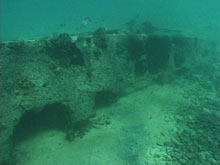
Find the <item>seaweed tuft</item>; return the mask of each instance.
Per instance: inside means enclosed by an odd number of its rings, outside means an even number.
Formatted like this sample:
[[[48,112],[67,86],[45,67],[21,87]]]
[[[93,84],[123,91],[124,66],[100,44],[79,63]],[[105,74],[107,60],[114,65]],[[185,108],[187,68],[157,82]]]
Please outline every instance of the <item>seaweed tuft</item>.
[[[104,28],[99,28],[93,33],[94,37],[94,44],[99,48],[103,50],[107,49],[108,45],[108,43],[107,30]]]
[[[65,34],[60,34],[59,36],[46,41],[45,46],[46,53],[53,59],[55,59],[59,61],[62,66],[77,65],[84,66],[85,64],[82,52],[80,50],[72,40],[71,36],[69,34],[63,33]]]

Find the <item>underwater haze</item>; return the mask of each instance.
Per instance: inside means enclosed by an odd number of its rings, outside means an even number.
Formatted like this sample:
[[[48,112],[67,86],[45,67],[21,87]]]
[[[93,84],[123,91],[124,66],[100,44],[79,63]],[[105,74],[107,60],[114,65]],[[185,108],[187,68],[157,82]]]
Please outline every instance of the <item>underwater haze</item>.
[[[27,39],[51,35],[65,32],[72,33],[76,33],[88,31],[91,31],[101,26],[108,29],[123,28],[128,21],[133,20],[140,22],[147,20],[151,22],[155,26],[179,30],[187,34],[207,38],[213,38],[220,37],[220,0],[186,0],[182,1],[170,0],[113,0],[109,1],[99,0],[64,0],[66,1],[58,0],[34,0],[30,1],[26,0],[21,0],[17,1],[11,0],[1,0],[1,41]],[[85,18],[90,18],[91,22],[85,23],[87,25],[82,25]]]
[[[220,0],[51,0],[1,0],[0,59],[0,165],[220,165]]]

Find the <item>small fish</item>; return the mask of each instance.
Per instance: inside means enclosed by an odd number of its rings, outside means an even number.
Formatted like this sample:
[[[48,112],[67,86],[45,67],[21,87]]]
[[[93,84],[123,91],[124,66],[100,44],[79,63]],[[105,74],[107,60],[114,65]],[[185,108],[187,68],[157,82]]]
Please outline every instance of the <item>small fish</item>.
[[[92,22],[90,18],[89,17],[85,17],[82,21],[80,27],[83,28],[87,27],[89,23],[90,24]]]
[[[61,27],[66,27],[66,24],[65,23],[61,23],[60,26]]]

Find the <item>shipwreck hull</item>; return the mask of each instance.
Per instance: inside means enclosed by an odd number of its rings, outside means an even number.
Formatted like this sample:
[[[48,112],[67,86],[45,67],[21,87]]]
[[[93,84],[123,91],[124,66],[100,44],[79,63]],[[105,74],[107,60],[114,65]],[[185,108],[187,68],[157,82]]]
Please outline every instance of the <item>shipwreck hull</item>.
[[[38,130],[37,126],[26,126],[31,123],[29,120],[36,120],[36,123],[41,121],[52,128],[60,129],[67,132],[67,140],[73,140],[79,132],[70,131],[81,121],[86,121],[90,118],[95,115],[95,109],[107,105],[112,104],[122,95],[126,93],[126,88],[132,86],[139,81],[147,81],[160,84],[171,83],[178,78],[183,78],[192,79],[191,74],[199,71],[208,73],[218,65],[216,61],[220,61],[219,52],[219,45],[217,42],[196,38],[191,38],[178,35],[155,35],[139,34],[119,33],[109,32],[102,29],[90,34],[81,34],[75,35],[63,34],[53,37],[44,38],[37,40],[14,41],[1,43],[0,51],[1,51],[1,136],[0,164],[16,161],[13,159],[14,147],[18,142]],[[51,120],[48,124],[47,120]]]

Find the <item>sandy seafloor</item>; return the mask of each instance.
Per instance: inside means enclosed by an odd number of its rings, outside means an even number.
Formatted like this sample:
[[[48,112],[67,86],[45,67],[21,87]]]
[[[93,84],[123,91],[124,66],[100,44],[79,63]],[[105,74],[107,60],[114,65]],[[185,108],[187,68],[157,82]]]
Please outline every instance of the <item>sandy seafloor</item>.
[[[172,113],[178,105],[178,101],[184,101],[181,96],[182,89],[168,85],[163,86],[153,85],[149,87],[142,89],[122,98],[114,105],[110,107],[97,110],[97,115],[110,117],[111,124],[95,129],[93,129],[81,139],[79,138],[72,142],[71,143],[65,140],[65,135],[64,133],[51,130],[43,133],[36,137],[31,138],[27,141],[20,144],[17,148],[19,152],[18,158],[21,165],[27,165],[31,164],[35,165],[44,164],[53,165],[88,164],[96,165],[103,164],[115,165],[126,164],[133,161],[135,162],[140,161],[144,163],[145,161],[149,162],[154,161],[154,157],[157,156],[163,155],[165,151],[159,144],[170,139],[177,128],[177,124],[174,122]],[[163,161],[159,159],[158,163]]]
[[[132,88],[127,89],[127,95],[119,99],[115,104],[108,107],[97,109],[97,114],[96,118],[103,118],[108,119],[108,124],[92,129],[86,134],[82,138],[78,138],[71,142],[65,141],[65,133],[53,130],[49,130],[20,143],[16,148],[17,165],[62,165],[153,165],[163,165],[167,164],[172,165],[188,163],[193,163],[202,164],[205,162],[208,164],[218,165],[218,160],[219,152],[213,153],[212,145],[206,146],[205,144],[194,142],[198,136],[206,136],[213,140],[214,135],[210,135],[205,129],[197,130],[197,128],[193,129],[189,124],[189,120],[196,121],[197,116],[204,113],[209,114],[216,113],[219,119],[220,115],[217,111],[205,107],[201,98],[203,97],[212,100],[218,99],[215,92],[206,90],[200,86],[198,82],[193,82],[182,80],[178,80],[174,83],[161,85],[153,84],[147,84],[143,81],[138,83]],[[204,119],[200,123],[202,128],[205,124],[215,131],[211,124]],[[197,148],[201,148],[197,151],[190,151],[192,147]],[[181,140],[182,133],[185,140]],[[200,99],[195,99],[195,97],[201,97]],[[192,139],[188,139],[189,134]]]

